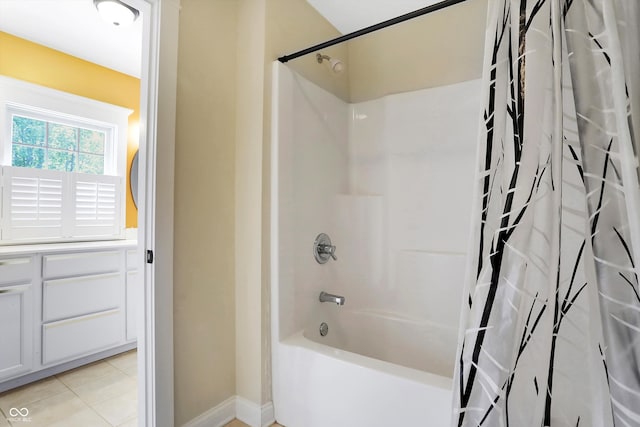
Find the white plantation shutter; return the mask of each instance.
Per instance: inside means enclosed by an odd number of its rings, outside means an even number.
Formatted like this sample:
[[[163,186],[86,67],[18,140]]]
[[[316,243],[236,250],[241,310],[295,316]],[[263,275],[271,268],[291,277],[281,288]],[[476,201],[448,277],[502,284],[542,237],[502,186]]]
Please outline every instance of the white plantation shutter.
[[[119,238],[123,237],[123,207],[124,187],[122,178],[114,176],[94,175],[6,166],[2,168],[2,217],[0,235],[2,243],[10,243],[35,241],[78,240]]]
[[[65,172],[40,170],[24,168],[3,167],[3,175],[2,240],[37,240],[59,238],[64,237],[63,222],[63,201],[66,181]]]
[[[113,176],[76,174],[74,188],[74,216],[75,220],[73,235],[78,236],[108,236],[120,234],[121,222],[120,191],[122,179]]]
[[[128,118],[133,110],[6,77],[0,77],[0,245],[43,242],[124,239],[125,206],[127,163]],[[28,153],[28,142],[21,137],[14,141],[14,127],[17,116],[39,122],[60,125],[75,129],[74,149],[68,150],[67,155],[74,151],[77,156],[76,167],[87,172],[91,170],[92,160],[83,166],[80,155],[103,155],[104,163],[103,174],[96,175],[73,172],[47,170],[25,167],[32,164],[17,158],[16,164],[24,167],[13,167],[13,147],[19,147]],[[45,131],[44,145],[38,146],[49,155],[59,147],[51,144],[48,131]],[[80,130],[96,132],[104,136],[95,140],[81,135]],[[80,140],[91,143],[83,148]],[[67,134],[70,143],[73,138]],[[45,129],[50,129],[50,125],[45,125]]]

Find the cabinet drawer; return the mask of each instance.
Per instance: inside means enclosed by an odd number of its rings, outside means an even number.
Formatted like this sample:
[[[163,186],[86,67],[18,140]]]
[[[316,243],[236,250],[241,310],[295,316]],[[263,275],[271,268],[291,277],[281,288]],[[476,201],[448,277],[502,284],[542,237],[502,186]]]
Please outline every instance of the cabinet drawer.
[[[43,350],[42,355],[44,364],[49,364],[83,356],[117,345],[123,340],[123,333],[124,329],[122,311],[117,309],[81,317],[51,323],[43,325],[43,335],[42,340]]]
[[[123,299],[123,279],[120,273],[105,274],[43,281],[43,318],[45,322],[83,315],[120,307]]]
[[[120,255],[118,251],[104,251],[100,252],[94,252],[54,255],[47,255],[43,256],[43,277],[48,278],[111,272],[119,270],[120,262]]]
[[[129,270],[137,270],[138,268],[138,253],[137,249],[130,249],[126,251],[126,269]]]
[[[30,256],[25,257],[5,258],[0,258],[0,285],[9,283],[31,281],[31,277],[33,274],[33,266],[34,258]]]

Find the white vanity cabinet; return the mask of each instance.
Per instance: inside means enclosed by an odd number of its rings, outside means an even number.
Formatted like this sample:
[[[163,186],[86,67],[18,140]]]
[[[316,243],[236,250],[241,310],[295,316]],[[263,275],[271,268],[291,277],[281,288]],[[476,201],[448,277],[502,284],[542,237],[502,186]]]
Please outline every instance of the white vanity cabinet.
[[[11,383],[19,385],[19,381],[48,375],[88,362],[104,353],[121,351],[136,347],[135,318],[138,288],[135,264],[136,242],[120,241],[116,242],[77,244],[34,245],[30,253],[28,247],[0,248],[0,391]]]
[[[31,371],[33,364],[33,285],[32,280],[34,269],[34,257],[28,256],[21,257],[0,257],[0,380]]]

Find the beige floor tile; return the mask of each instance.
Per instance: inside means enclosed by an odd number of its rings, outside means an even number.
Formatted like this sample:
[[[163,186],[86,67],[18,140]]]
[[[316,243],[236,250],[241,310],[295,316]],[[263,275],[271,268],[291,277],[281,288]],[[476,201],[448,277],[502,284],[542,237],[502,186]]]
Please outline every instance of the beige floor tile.
[[[137,392],[137,383],[130,377],[118,370],[103,376],[88,381],[76,386],[69,386],[69,388],[85,402],[89,405],[107,400],[124,394],[132,391]]]
[[[137,357],[136,350],[85,366],[0,394],[0,427],[38,427],[43,426],[66,427],[106,427],[110,426],[137,427]],[[6,419],[10,409],[15,408],[27,408],[29,413],[25,420],[15,420],[11,417],[11,423]]]
[[[137,414],[137,391],[131,391],[122,395],[91,405],[98,413],[114,426],[116,426],[136,416]]]
[[[64,392],[26,405],[24,406],[29,409],[28,422],[17,422],[11,421],[12,425],[17,426],[39,427],[50,426],[60,421],[88,408],[89,407],[70,391],[68,390]]]
[[[11,390],[0,395],[0,408],[8,417],[10,408],[15,407],[19,408],[28,407],[32,403],[40,400],[49,398],[69,391],[67,387],[55,377],[51,377],[46,379]]]
[[[50,427],[112,427],[107,421],[91,408],[87,407],[87,408],[74,413],[68,417],[62,419],[50,425]]]
[[[138,427],[138,419],[139,418],[135,417],[119,425],[118,427]]]
[[[224,426],[225,427],[249,427],[248,425],[239,420],[235,419],[234,420]],[[282,425],[275,423],[270,426],[271,427],[283,427],[285,426],[280,426]]]
[[[112,357],[105,360],[110,364],[116,368],[129,375],[133,375],[137,374],[137,350],[133,350]]]
[[[136,364],[129,367],[122,369],[123,372],[128,375],[132,377],[136,377],[137,378],[138,371],[138,367],[137,364]]]
[[[93,363],[57,375],[58,379],[71,388],[110,374],[119,372],[119,370],[112,365],[103,361]]]

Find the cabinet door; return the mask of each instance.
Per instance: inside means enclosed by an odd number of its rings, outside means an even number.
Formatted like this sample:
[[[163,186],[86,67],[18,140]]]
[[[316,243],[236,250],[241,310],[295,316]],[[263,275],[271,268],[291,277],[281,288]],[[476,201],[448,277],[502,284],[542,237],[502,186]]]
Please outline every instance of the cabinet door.
[[[23,285],[0,287],[0,380],[12,377],[18,374],[31,370],[33,358],[33,300],[31,283]]]
[[[142,290],[140,285],[138,272],[134,270],[135,271],[128,271],[126,281],[126,341],[132,341],[137,339],[137,319],[138,307],[140,303]]]

